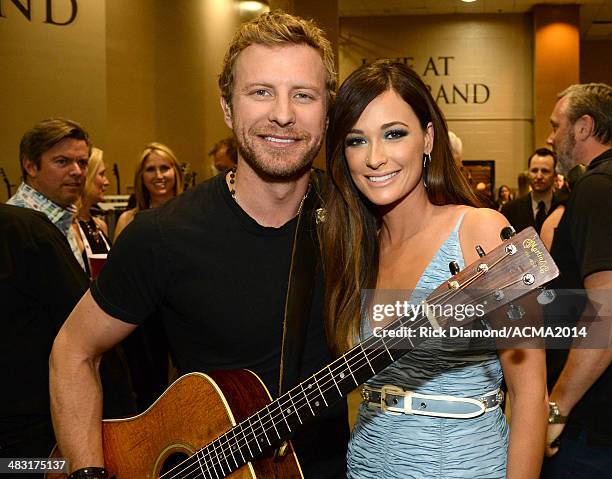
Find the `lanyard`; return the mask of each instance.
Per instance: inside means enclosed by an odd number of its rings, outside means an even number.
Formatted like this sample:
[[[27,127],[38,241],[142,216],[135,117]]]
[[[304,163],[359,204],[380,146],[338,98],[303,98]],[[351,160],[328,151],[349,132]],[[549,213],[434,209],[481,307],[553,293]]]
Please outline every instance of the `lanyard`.
[[[77,224],[84,246],[86,252],[86,256],[89,258],[94,256],[92,249],[91,248],[89,241],[82,228],[77,218]],[[106,247],[107,252],[110,250],[110,246],[101,230],[99,234],[103,241]],[[102,254],[97,254],[95,255],[97,258],[106,257],[107,253]],[[98,229],[97,225],[95,229]]]

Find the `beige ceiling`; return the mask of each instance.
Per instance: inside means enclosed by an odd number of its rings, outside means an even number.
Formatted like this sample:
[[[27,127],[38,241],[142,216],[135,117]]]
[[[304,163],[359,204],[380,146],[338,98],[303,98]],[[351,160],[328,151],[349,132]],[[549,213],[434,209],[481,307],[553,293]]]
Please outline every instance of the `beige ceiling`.
[[[495,13],[524,13],[530,11],[535,4],[580,4],[581,34],[583,39],[596,40],[612,40],[612,0],[578,0],[574,1],[552,0],[477,0],[472,3],[465,3],[460,0],[339,0],[340,17],[357,16],[433,15],[440,14]]]

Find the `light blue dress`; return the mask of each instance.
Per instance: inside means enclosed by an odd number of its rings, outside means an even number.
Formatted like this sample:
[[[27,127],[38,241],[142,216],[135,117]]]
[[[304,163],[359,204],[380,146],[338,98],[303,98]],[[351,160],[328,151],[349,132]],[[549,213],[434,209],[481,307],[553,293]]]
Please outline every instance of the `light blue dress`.
[[[505,477],[509,431],[503,412],[499,407],[478,417],[469,419],[444,418],[402,414],[394,415],[382,412],[379,408],[368,407],[362,403],[348,449],[348,477],[353,479],[384,478],[420,479],[447,478],[493,479]],[[497,353],[489,344],[475,345],[473,338],[468,350],[465,339],[459,339],[452,346],[447,338],[443,343],[439,340],[429,340],[419,348],[408,353],[365,384],[377,388],[387,384],[426,394],[479,397],[500,387],[503,375]],[[464,267],[458,232],[463,216],[425,270],[411,299],[411,303],[418,303],[450,276],[448,264],[454,260]],[[365,320],[362,334],[372,334],[369,324]]]

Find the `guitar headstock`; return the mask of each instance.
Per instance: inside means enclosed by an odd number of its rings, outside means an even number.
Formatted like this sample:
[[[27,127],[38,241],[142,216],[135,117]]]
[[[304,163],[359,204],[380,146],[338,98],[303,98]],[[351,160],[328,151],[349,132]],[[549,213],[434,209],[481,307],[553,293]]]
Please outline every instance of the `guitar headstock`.
[[[477,308],[477,317],[458,319],[454,316],[428,317],[433,325],[446,326],[452,322],[459,324],[466,324],[520,298],[535,289],[545,284],[558,276],[559,270],[533,227],[529,227],[517,234],[505,240],[493,250],[486,254],[441,285],[426,298],[427,305],[443,304],[455,308],[470,305]]]

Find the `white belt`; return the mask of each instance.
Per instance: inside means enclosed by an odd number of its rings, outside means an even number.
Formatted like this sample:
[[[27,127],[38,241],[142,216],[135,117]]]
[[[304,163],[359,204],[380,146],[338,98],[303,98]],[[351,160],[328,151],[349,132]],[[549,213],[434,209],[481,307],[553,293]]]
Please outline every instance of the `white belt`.
[[[487,412],[492,411],[500,407],[504,397],[503,393],[499,388],[476,398],[423,394],[411,391],[407,391],[399,387],[391,385],[385,385],[380,389],[364,386],[362,392],[362,396],[366,405],[372,407],[376,407],[389,414],[408,414],[448,418],[462,418],[466,419],[477,417]]]

